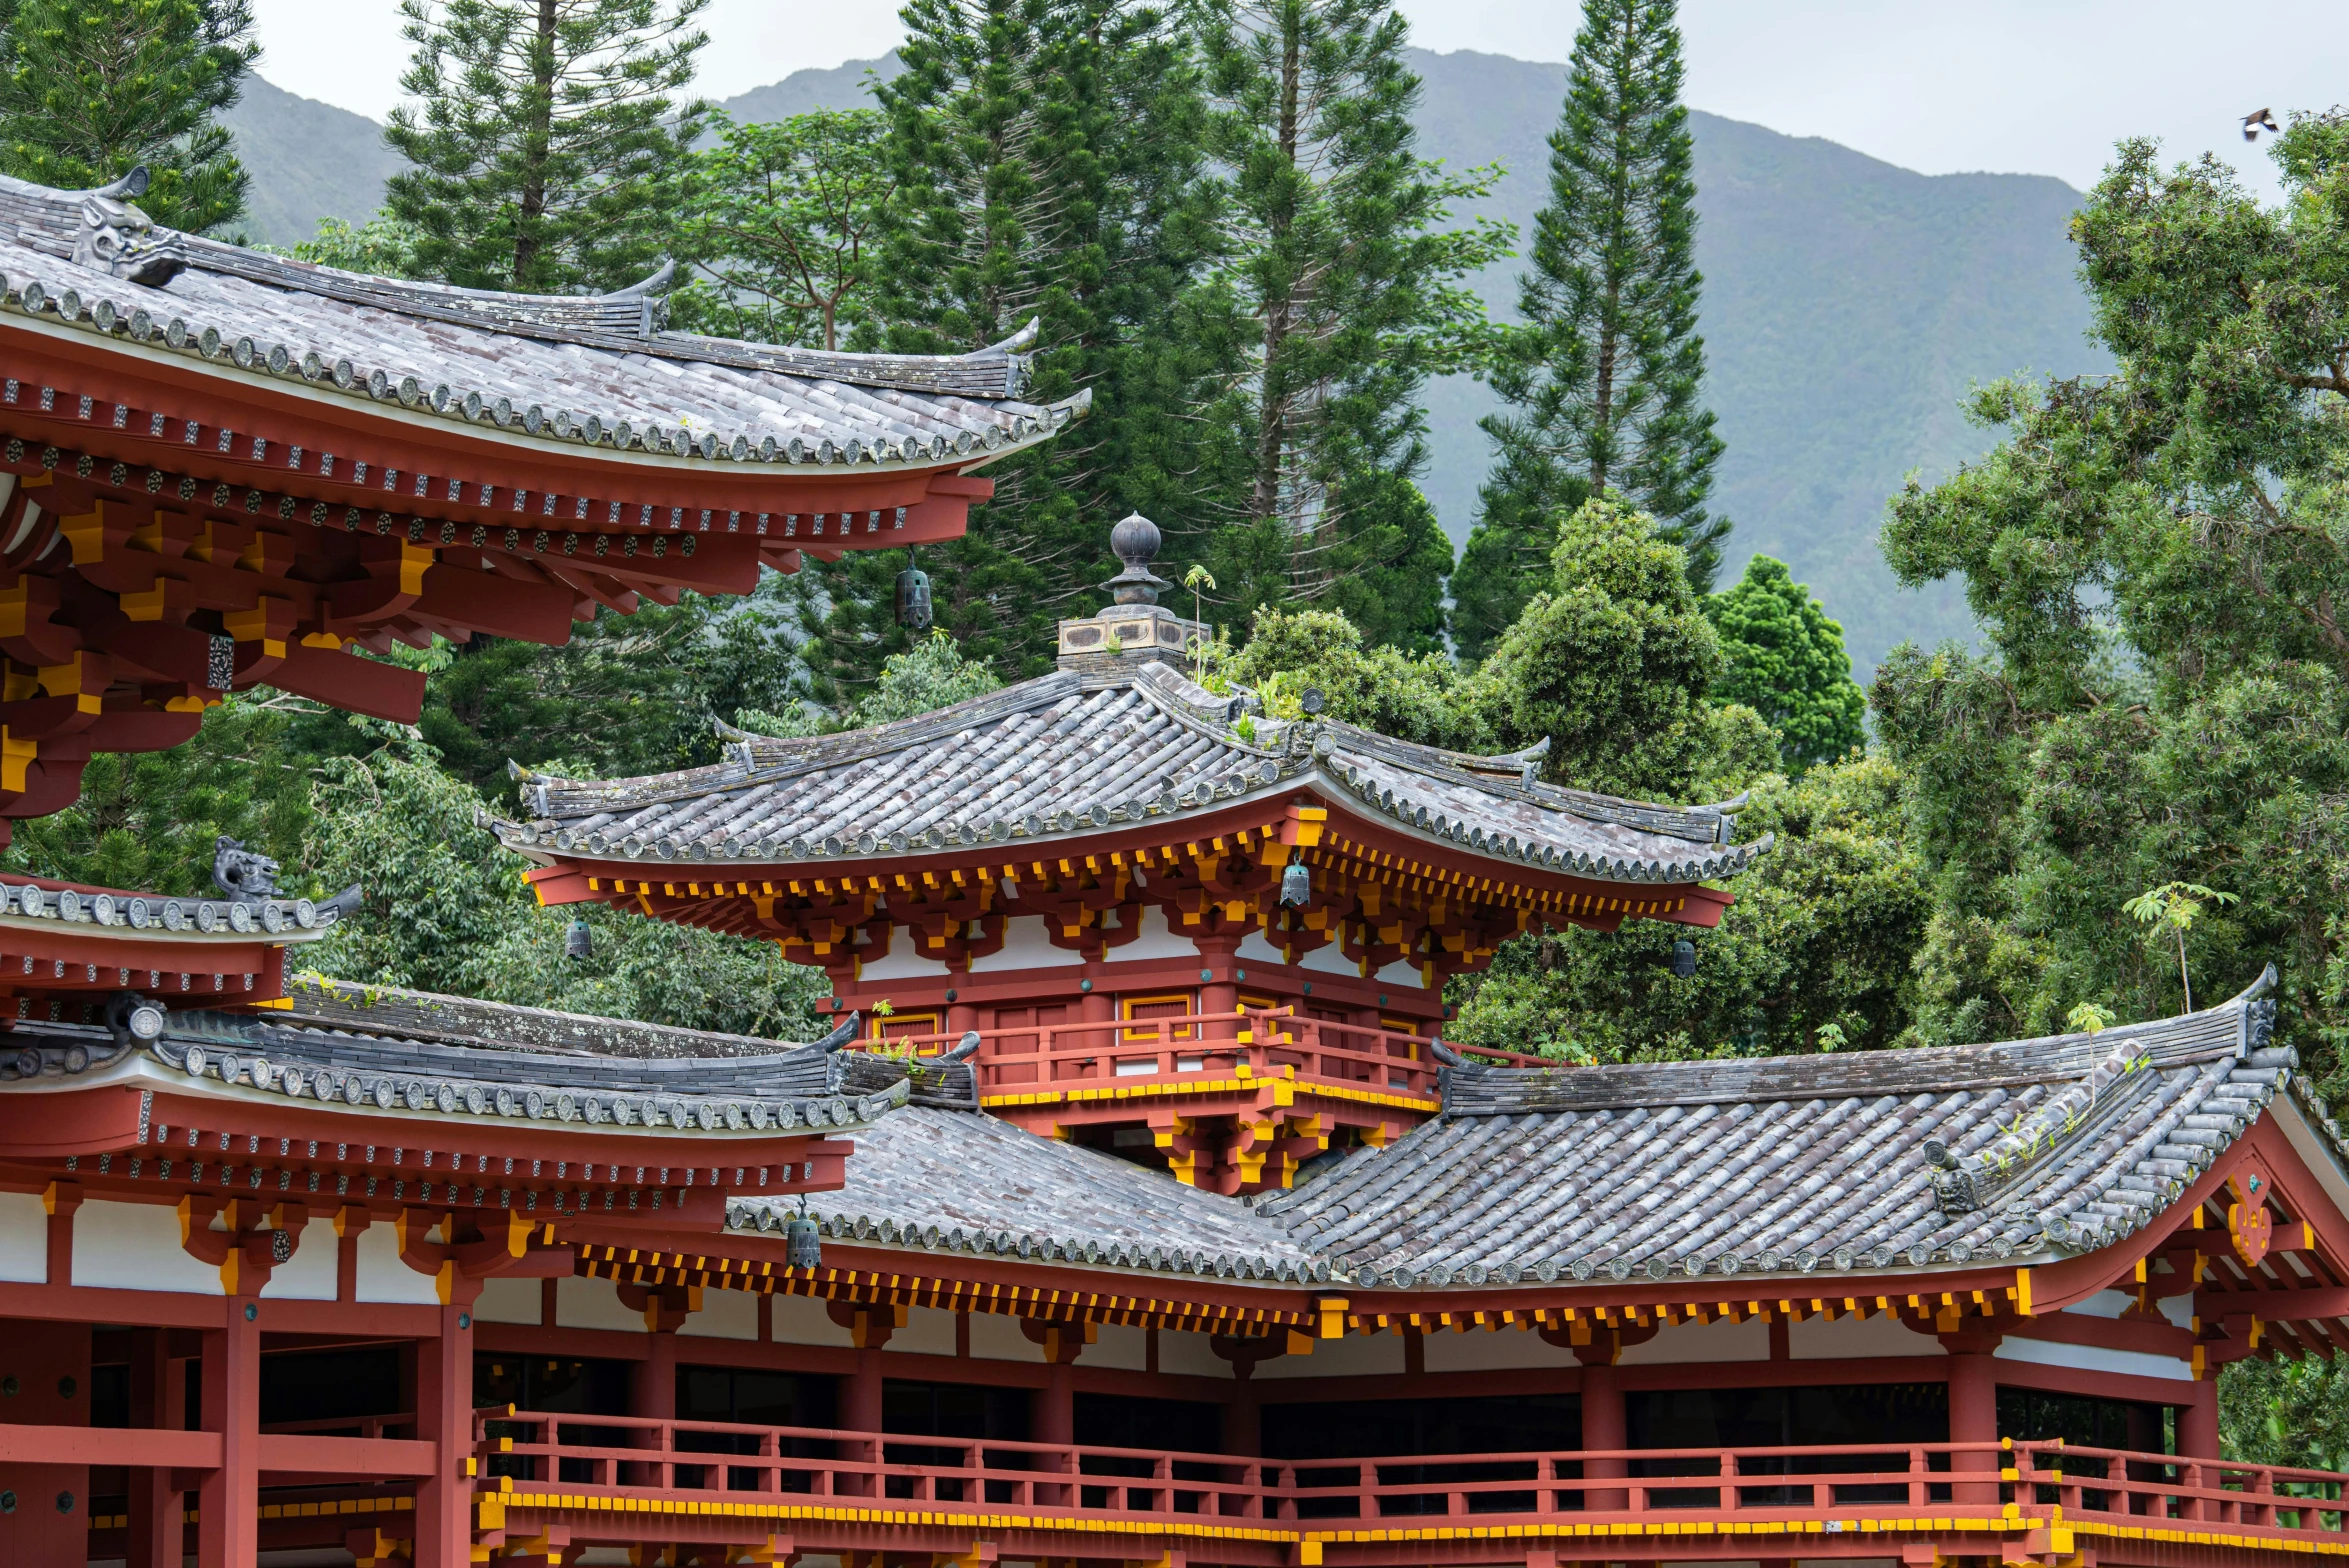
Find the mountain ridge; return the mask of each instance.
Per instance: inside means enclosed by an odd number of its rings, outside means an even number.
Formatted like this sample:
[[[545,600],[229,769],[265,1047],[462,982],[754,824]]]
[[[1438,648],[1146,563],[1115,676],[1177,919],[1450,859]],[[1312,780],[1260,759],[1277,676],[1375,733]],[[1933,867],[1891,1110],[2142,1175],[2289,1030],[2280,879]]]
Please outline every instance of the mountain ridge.
[[[1757,551],[1781,558],[1843,624],[1856,669],[1864,676],[1896,641],[1971,637],[1972,623],[1954,586],[1899,592],[1874,545],[1885,503],[1912,470],[1932,479],[1987,450],[1991,436],[1966,424],[1960,404],[1969,385],[2016,373],[2071,375],[2110,370],[2110,358],[2092,344],[2067,224],[2083,197],[2052,176],[1916,173],[1819,137],[1796,137],[1692,109],[1709,401],[1726,444],[1712,505],[1734,522],[1723,582]],[[1456,171],[1500,161],[1507,169],[1489,198],[1454,216],[1504,218],[1526,235],[1547,191],[1547,140],[1562,105],[1566,66],[1471,51],[1412,51],[1409,62],[1424,84],[1417,117],[1422,153]],[[225,116],[255,179],[249,226],[255,238],[282,245],[307,237],[324,215],[364,221],[398,163],[374,122],[249,77],[245,99]],[[1471,528],[1491,446],[1475,422],[1496,405],[1489,388],[1456,376],[1428,388],[1430,462],[1422,483],[1455,546]],[[868,78],[895,74],[895,54],[792,75],[722,102],[729,114],[752,121],[865,103]],[[1515,319],[1517,259],[1503,260],[1473,280],[1496,317]]]

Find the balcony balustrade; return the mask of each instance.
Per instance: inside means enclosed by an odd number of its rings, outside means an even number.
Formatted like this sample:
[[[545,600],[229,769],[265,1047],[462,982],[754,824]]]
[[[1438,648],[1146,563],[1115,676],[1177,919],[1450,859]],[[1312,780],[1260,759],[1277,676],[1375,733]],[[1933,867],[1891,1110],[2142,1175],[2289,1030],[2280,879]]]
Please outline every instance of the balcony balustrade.
[[[1301,1016],[1287,1007],[982,1030],[973,1065],[981,1098],[1043,1090],[1275,1077],[1434,1099],[1439,1069],[1429,1051],[1430,1039],[1402,1032]],[[959,1034],[921,1034],[891,1038],[889,1049],[932,1057],[958,1043]],[[1454,1044],[1451,1049],[1497,1065],[1556,1066],[1543,1058]]]
[[[2048,1530],[2131,1540],[2209,1541],[2331,1555],[2349,1551],[2342,1474],[2036,1442],[1532,1452],[1296,1460],[672,1420],[494,1411],[477,1417],[485,1488],[501,1492],[506,1510],[570,1510],[658,1539],[662,1515],[722,1508],[774,1518],[917,1522],[1023,1532],[1023,1538],[1244,1525],[1240,1538],[1351,1544],[1461,1530],[1556,1536],[1670,1533],[1675,1557],[1793,1555],[1743,1538],[1758,1535],[1803,1535],[1802,1556],[1883,1554],[1888,1534],[1907,1541],[2010,1536],[2022,1555],[2069,1554],[2069,1533],[2048,1547]]]

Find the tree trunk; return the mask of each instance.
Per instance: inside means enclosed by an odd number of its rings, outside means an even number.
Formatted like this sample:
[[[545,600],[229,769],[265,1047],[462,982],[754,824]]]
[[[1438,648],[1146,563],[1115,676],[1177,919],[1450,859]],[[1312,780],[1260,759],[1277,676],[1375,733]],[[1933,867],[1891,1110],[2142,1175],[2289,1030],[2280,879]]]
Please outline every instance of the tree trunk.
[[[1280,473],[1286,446],[1288,401],[1283,353],[1294,303],[1292,278],[1277,296],[1269,293],[1264,301],[1264,358],[1253,513],[1259,521],[1272,519],[1280,514]],[[1279,11],[1282,34],[1279,142],[1284,164],[1293,172],[1296,164],[1302,52],[1302,20],[1296,0],[1288,0]],[[1267,251],[1277,254],[1293,228],[1291,212],[1277,205],[1268,218]]]
[[[551,151],[557,36],[558,0],[538,0],[532,59],[534,95],[526,105],[523,132],[523,180],[514,249],[512,286],[518,290],[531,291],[536,261],[543,247],[537,228],[546,211],[547,169]]]

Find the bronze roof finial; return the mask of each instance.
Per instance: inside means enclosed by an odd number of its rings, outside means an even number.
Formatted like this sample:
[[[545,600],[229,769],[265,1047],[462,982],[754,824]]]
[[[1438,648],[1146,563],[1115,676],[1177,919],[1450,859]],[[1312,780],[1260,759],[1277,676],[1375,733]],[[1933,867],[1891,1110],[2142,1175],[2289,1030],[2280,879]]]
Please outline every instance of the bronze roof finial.
[[[1136,512],[1128,515],[1113,527],[1110,538],[1111,549],[1124,565],[1124,570],[1103,587],[1113,593],[1115,603],[1122,605],[1156,605],[1159,590],[1172,585],[1151,572],[1148,567],[1162,545],[1161,531],[1151,520]]]

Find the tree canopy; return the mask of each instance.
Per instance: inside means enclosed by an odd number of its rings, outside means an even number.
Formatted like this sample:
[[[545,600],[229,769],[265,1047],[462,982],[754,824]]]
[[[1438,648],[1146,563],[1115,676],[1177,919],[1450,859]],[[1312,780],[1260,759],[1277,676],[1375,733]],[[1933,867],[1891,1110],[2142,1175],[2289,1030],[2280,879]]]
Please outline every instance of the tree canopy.
[[[1779,733],[1781,755],[1789,774],[1851,752],[1863,744],[1866,698],[1852,677],[1839,626],[1777,560],[1757,554],[1737,584],[1706,601],[1706,610],[1721,640],[1725,665],[1713,688],[1718,698],[1751,707]]]

